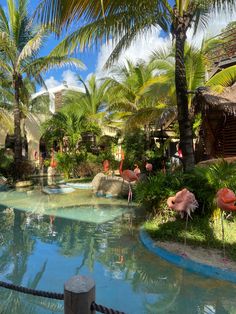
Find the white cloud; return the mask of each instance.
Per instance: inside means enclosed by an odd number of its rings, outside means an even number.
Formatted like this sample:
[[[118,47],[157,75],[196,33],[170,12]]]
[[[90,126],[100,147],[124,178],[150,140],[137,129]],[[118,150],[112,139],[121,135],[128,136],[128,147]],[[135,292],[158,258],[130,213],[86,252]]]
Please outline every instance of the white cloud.
[[[85,82],[88,82],[90,79],[94,74],[93,72],[90,72],[87,76],[85,80]]]
[[[65,70],[64,72],[63,70],[62,77],[63,81],[66,81],[68,85],[77,86],[79,86],[78,78],[76,72],[69,70]]]
[[[164,38],[160,36],[161,30],[156,28],[143,35],[138,37],[131,45],[128,49],[123,52],[116,63],[123,64],[127,59],[135,63],[136,62],[141,59],[143,60],[147,60],[155,49],[166,48],[171,42],[169,37]],[[115,46],[111,41],[107,44],[102,45],[98,55],[97,65],[96,70],[96,76],[101,77],[109,73],[102,69]]]
[[[127,50],[123,52],[119,59],[116,63],[124,63],[126,59],[136,62],[140,59],[147,60],[155,49],[166,48],[171,42],[170,37],[162,38],[160,29],[156,28],[135,40],[132,44]],[[236,11],[229,13],[220,13],[214,12],[210,15],[208,27],[204,30],[199,30],[195,36],[193,36],[193,29],[189,30],[188,34],[188,41],[191,42],[197,46],[200,46],[203,38],[205,37],[208,38],[212,37],[220,33],[222,29],[226,27],[228,23],[235,20]],[[110,42],[107,44],[102,45],[98,55],[97,65],[95,73],[98,77],[102,77],[109,74],[109,72],[103,70],[103,67],[115,46]]]
[[[47,79],[44,80],[46,81],[44,81],[48,89],[56,87],[60,85],[61,83],[57,80],[53,77],[55,76],[51,76]],[[44,86],[42,89],[41,87],[41,91],[45,90]]]
[[[188,30],[188,40],[192,42],[194,44],[199,47],[201,44],[204,37],[206,38],[210,38],[215,36],[221,33],[222,31],[230,22],[235,21],[236,10],[229,12],[222,12],[220,13],[216,11],[213,11],[210,15],[208,24],[206,28],[204,29],[199,29],[194,37],[193,33],[193,29]]]
[[[63,84],[63,82],[66,82],[68,85],[78,87],[82,85],[80,84],[79,84],[76,72],[74,72],[70,70],[66,70],[62,72],[60,80],[56,79],[55,78],[54,76],[50,76],[50,77],[44,80],[45,83],[48,89],[50,89],[59,86]],[[45,88],[43,87],[39,90],[41,91],[45,91]]]

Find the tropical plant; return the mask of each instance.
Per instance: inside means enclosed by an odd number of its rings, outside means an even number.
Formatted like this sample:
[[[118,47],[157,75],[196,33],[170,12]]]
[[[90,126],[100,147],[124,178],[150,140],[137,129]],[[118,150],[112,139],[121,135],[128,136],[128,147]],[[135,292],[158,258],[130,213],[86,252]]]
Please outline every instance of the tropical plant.
[[[11,167],[13,163],[13,157],[12,155],[8,155],[5,151],[5,149],[0,149],[0,173],[2,173],[4,175],[8,175]]]
[[[69,178],[70,174],[74,168],[76,164],[76,161],[75,156],[67,153],[60,153],[60,152],[56,154],[57,165],[57,169],[64,174],[64,178],[67,179]]]
[[[162,100],[168,102],[169,105],[176,105],[176,99],[175,76],[175,47],[173,46],[164,50],[160,49],[153,52],[151,59],[152,66],[156,68],[156,70],[160,72],[158,76],[158,80],[149,87],[152,94],[157,93]],[[184,54],[184,61],[186,70],[187,84],[187,90],[194,91],[198,87],[204,85],[205,81],[205,77],[207,60],[205,56],[207,47],[206,41],[203,41],[200,49],[188,44],[185,45]],[[188,105],[190,108],[191,104],[193,95],[190,94],[188,97]]]
[[[132,130],[143,127],[147,130],[149,124],[159,118],[161,114],[167,105],[166,99],[161,99],[157,93],[150,95],[149,90],[159,79],[155,74],[156,68],[154,63],[147,63],[143,61],[139,61],[139,63],[135,64],[128,60],[127,60],[125,65],[115,67],[112,72],[115,77],[108,80],[110,82],[108,91],[109,99],[108,109],[110,113],[120,112],[122,113],[120,117],[124,121],[126,130]]]
[[[85,92],[70,91],[65,94],[65,99],[67,104],[73,105],[78,107],[77,110],[82,112],[80,113],[91,117],[89,118],[101,122],[102,114],[104,114],[105,104],[107,99],[106,92],[107,87],[109,83],[108,81],[100,82],[102,81],[97,80],[95,75],[91,75],[86,83],[80,76],[78,79],[79,82],[81,82],[84,88]]]
[[[124,165],[124,169],[133,169],[135,164],[137,162],[142,169],[142,163],[144,163],[146,150],[146,146],[145,135],[144,131],[143,131],[139,129],[134,129],[133,132],[126,132],[124,135],[124,139],[122,145],[123,150],[124,148],[125,156]]]
[[[225,87],[229,87],[233,85],[236,81],[236,65],[229,67],[220,71],[220,72],[216,74],[206,82],[206,86],[208,86],[215,90],[219,92],[221,92],[223,91]]]
[[[54,53],[54,55],[50,55],[43,57],[38,57],[39,51],[48,35],[48,31],[46,27],[42,27],[40,28],[34,25],[27,9],[27,0],[8,0],[7,3],[8,13],[6,13],[4,7],[0,5],[0,55],[1,59],[0,66],[0,70],[4,72],[9,81],[14,92],[14,135],[15,141],[14,150],[15,172],[16,176],[19,176],[18,170],[22,159],[22,152],[21,125],[22,111],[21,107],[25,100],[25,86],[23,82],[25,76],[32,78],[39,84],[43,84],[41,73],[55,66],[62,66],[66,64],[72,64],[81,67],[82,63],[77,59],[67,57],[66,55]]]
[[[64,141],[66,137],[66,149],[70,152],[75,153],[77,148],[78,143],[81,138],[81,133],[86,130],[86,120],[84,116],[81,116],[75,112],[70,111],[67,107],[63,112],[58,112],[52,116],[49,120],[42,124],[43,132],[43,136],[49,147],[53,147],[53,143],[56,142],[61,147],[65,146]]]
[[[104,39],[107,42],[112,38],[115,43],[115,47],[107,61],[108,66],[117,59],[122,51],[128,47],[132,42],[146,31],[156,27],[160,27],[166,31],[170,31],[175,39],[175,80],[177,100],[178,118],[180,133],[180,142],[183,153],[183,162],[185,170],[191,170],[194,165],[193,142],[192,127],[189,115],[186,70],[184,60],[184,49],[188,31],[192,25],[196,33],[198,26],[205,26],[210,12],[216,8],[220,10],[235,8],[235,0],[192,0],[188,1],[176,0],[173,6],[173,1],[169,0],[155,0],[151,1],[143,0],[116,1],[112,0],[101,0],[101,2],[87,1],[80,0],[66,3],[62,0],[53,1],[53,3],[49,0],[43,0],[38,10],[41,14],[41,20],[52,24],[55,30],[60,31],[64,25],[68,27],[73,21],[78,21],[82,16],[88,24],[80,28],[71,34],[62,42],[61,47],[62,51],[73,51],[78,45],[83,49],[95,42],[99,42]]]
[[[113,126],[108,118],[108,114],[105,109],[108,101],[108,95],[107,90],[110,83],[109,80],[98,80],[95,75],[92,75],[86,82],[80,77],[78,78],[79,82],[83,85],[85,92],[71,91],[68,92],[64,95],[66,104],[70,106],[72,110],[77,112],[82,115],[84,115],[91,124],[101,126],[101,132],[111,131],[116,132],[115,126]]]

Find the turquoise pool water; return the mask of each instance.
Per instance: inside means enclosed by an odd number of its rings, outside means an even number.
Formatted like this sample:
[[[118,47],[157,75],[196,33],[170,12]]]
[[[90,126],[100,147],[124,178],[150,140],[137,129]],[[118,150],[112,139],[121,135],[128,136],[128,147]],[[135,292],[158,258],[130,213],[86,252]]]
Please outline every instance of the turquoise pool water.
[[[142,219],[140,211],[135,207],[127,206],[127,200],[114,200],[94,197],[90,190],[77,190],[71,194],[59,195],[44,195],[39,188],[31,191],[16,191],[0,192],[0,280],[8,281],[12,283],[46,291],[63,292],[63,284],[69,278],[78,274],[90,276],[96,281],[96,302],[129,314],[169,313],[184,314],[214,314],[236,313],[236,286],[226,282],[214,280],[195,275],[173,266],[147,251],[140,242],[138,236],[138,229]],[[0,288],[0,313],[9,314],[38,314],[63,313],[63,302],[26,295]]]

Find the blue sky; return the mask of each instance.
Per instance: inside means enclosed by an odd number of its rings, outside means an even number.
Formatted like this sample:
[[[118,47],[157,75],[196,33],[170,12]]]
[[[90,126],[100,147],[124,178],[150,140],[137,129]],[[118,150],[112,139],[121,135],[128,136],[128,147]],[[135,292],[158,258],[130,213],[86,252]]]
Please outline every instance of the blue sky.
[[[66,68],[55,70],[51,70],[44,75],[44,78],[49,88],[60,85],[64,79],[71,85],[76,85],[76,74],[78,74],[85,80],[88,76],[88,75],[95,72],[98,77],[101,77],[108,74],[102,70],[103,66],[112,51],[112,44],[105,45],[105,44],[97,48],[93,48],[93,50],[81,53],[77,53],[76,57],[83,61],[87,68],[86,70],[80,70],[73,68]],[[154,50],[166,47],[171,44],[171,40],[167,35],[164,39],[162,31],[154,28],[153,30],[137,39],[127,50],[123,52],[119,60],[120,63],[124,63],[126,59],[128,59],[134,62],[140,59],[144,59],[147,60],[150,55]],[[227,15],[217,16],[213,16],[209,21],[214,20],[214,23],[209,23],[209,27],[204,32],[200,32],[195,36],[193,41],[199,46],[204,35],[205,36],[210,37],[219,33],[230,21],[235,20],[235,11],[231,16]],[[61,40],[56,39],[54,35],[51,35],[41,52],[42,56],[48,54]],[[40,1],[38,0],[29,0],[29,10],[33,12]],[[6,9],[7,0],[0,0],[0,4]],[[192,32],[190,30],[188,37],[191,41],[192,36]]]
[[[71,78],[71,72],[75,73],[76,74],[77,73],[84,79],[91,73],[95,71],[97,59],[98,52],[96,48],[93,48],[91,51],[87,51],[83,53],[77,52],[76,57],[82,61],[85,65],[86,66],[86,70],[82,70],[69,67],[66,67],[62,69],[59,69],[51,70],[44,75],[44,79],[49,79],[53,77],[56,81],[60,82],[67,79],[67,78],[72,81],[74,80],[73,73]],[[42,55],[47,55],[61,40],[62,39],[57,39],[55,35],[51,35],[49,39],[43,48],[41,52]],[[34,11],[34,10],[40,2],[39,0],[30,0],[29,3],[29,7],[30,11]],[[0,0],[1,1],[5,2],[7,0]]]
[[[69,77],[69,79],[73,80],[73,75],[71,78],[71,72],[75,73],[77,72],[82,78],[86,79],[87,75],[95,71],[96,67],[97,59],[98,55],[98,51],[95,47],[91,51],[87,51],[83,53],[77,53],[76,56],[78,58],[86,65],[87,69],[85,70],[81,70],[73,68],[66,67],[62,69],[59,69],[51,70],[44,75],[43,75],[45,79],[47,79],[54,78],[55,82],[55,84],[58,82],[62,82],[64,78]],[[41,55],[46,55],[60,42],[60,38],[59,40],[53,35],[51,35],[41,51]],[[33,12],[37,5],[40,1],[38,0],[29,0],[29,12]],[[0,0],[0,5],[2,5],[6,10],[7,8],[7,1],[5,0]],[[51,83],[53,83],[52,81],[51,79]]]

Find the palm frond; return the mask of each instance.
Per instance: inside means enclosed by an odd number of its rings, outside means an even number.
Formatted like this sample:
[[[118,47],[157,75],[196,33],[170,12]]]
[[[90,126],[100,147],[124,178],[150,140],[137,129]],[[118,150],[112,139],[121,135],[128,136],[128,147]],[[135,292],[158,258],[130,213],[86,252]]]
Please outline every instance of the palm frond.
[[[9,29],[8,21],[6,15],[2,6],[0,6],[0,31],[8,34],[10,33],[10,27]]]
[[[163,110],[163,108],[157,109],[159,108],[144,108],[146,109],[141,109],[129,116],[125,123],[126,129],[133,129],[138,128],[143,125],[148,124],[156,120],[160,115]]]
[[[50,56],[38,58],[32,62],[23,67],[21,71],[24,72],[28,73],[35,76],[41,73],[42,72],[46,72],[52,68],[56,67],[61,68],[59,67],[70,66],[75,66],[75,67],[84,69],[85,67],[83,63],[79,60],[75,58],[69,58],[66,56],[52,56],[48,55]]]
[[[8,111],[3,109],[4,108],[0,108],[0,117],[1,125],[12,134],[14,129],[13,122],[13,118],[9,113]]]
[[[46,33],[46,29],[41,29],[33,38],[28,41],[19,54],[16,66],[19,67],[20,63],[27,58],[29,58],[30,57],[40,49],[42,45],[42,42]]]
[[[223,70],[216,74],[210,79],[207,81],[206,86],[211,86],[209,87],[217,86],[228,87],[233,85],[236,81],[236,65],[223,69]]]

